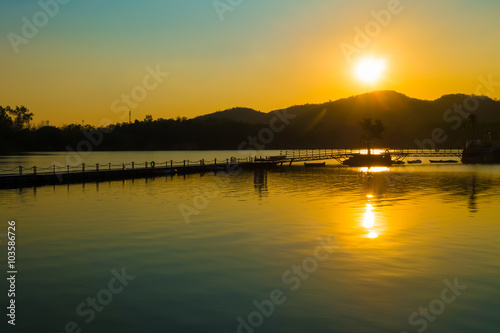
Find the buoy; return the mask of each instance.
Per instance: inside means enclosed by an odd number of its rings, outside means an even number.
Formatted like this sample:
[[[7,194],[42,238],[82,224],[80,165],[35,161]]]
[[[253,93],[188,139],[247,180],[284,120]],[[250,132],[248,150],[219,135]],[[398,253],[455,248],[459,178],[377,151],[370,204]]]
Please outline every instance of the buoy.
[[[152,160],[150,164],[153,169],[155,166],[155,162],[153,161]]]

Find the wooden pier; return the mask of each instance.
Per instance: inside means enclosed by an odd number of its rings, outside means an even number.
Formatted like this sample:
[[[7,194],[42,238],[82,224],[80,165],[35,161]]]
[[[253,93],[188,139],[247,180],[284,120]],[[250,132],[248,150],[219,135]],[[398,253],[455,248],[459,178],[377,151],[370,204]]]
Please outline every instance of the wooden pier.
[[[161,163],[157,163],[153,161],[141,163],[103,164],[94,164],[90,165],[85,163],[75,166],[59,166],[53,165],[49,167],[41,168],[36,166],[28,168],[20,166],[9,170],[0,170],[0,188],[14,188],[77,183],[96,182],[112,180],[118,180],[161,176],[179,174],[187,174],[229,171],[227,170],[266,168],[275,167],[279,164],[264,158],[257,161],[250,159],[242,159],[230,158],[232,159],[205,161],[206,160],[192,161],[187,160],[179,162],[170,161]]]
[[[248,169],[269,168],[301,162],[337,159],[339,163],[357,154],[366,154],[366,149],[310,149],[308,150],[292,150],[282,151],[279,156],[251,157],[243,159],[234,157],[223,160],[207,160],[192,161],[186,160],[178,162],[173,161],[157,162],[153,161],[140,163],[104,164],[82,164],[75,166],[60,166],[54,165],[47,167],[26,167],[20,166],[7,170],[0,170],[0,188],[14,188],[77,183],[95,182],[150,177],[179,174],[187,174],[211,172],[220,172],[239,169]],[[396,150],[392,149],[378,149],[375,151],[390,154],[394,161],[400,161],[408,157],[461,157],[462,149],[427,150],[405,149]]]

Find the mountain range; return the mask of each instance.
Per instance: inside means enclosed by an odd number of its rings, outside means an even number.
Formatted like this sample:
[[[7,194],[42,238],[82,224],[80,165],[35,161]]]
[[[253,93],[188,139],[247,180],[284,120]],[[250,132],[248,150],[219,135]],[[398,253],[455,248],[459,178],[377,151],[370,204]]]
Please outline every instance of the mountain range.
[[[363,129],[360,123],[366,119],[380,120],[385,128],[384,136],[373,144],[378,148],[463,148],[468,137],[475,135],[500,140],[500,101],[483,96],[472,96],[461,94],[446,95],[432,101],[415,99],[394,91],[376,91],[325,103],[298,105],[266,113],[248,108],[238,107],[193,118],[161,119],[153,120],[150,115],[143,121],[115,124],[112,129],[97,128],[75,124],[60,127],[47,126],[17,130],[6,122],[0,128],[0,152],[27,151],[51,151],[78,150],[80,146],[93,150],[163,150],[280,149],[354,148],[365,147],[362,139]]]
[[[267,126],[276,113],[285,111],[295,117],[282,132],[276,134],[270,146],[278,148],[300,147],[307,148],[332,147],[359,147],[362,130],[359,124],[365,118],[380,119],[386,128],[383,138],[378,142],[379,146],[395,148],[419,148],[419,143],[427,148],[431,146],[427,138],[433,140],[437,148],[454,147],[462,147],[466,138],[474,134],[490,134],[494,137],[500,137],[500,102],[485,96],[474,96],[462,94],[445,95],[433,101],[416,99],[394,91],[376,91],[320,104],[309,104],[293,106],[287,108],[266,113],[247,108],[234,108],[193,118],[194,121],[237,122]]]

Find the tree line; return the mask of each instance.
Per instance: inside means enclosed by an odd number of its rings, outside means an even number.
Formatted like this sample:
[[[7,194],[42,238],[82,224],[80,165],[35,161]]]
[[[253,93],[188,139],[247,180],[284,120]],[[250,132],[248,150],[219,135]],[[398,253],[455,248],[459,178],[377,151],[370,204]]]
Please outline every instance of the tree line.
[[[56,127],[46,122],[38,126],[32,126],[33,114],[24,106],[0,107],[0,153],[28,151],[72,151],[80,148],[105,151],[120,150],[236,150],[242,142],[254,142],[251,138],[256,137],[267,127],[271,126],[273,117],[278,113],[284,111],[294,116],[286,126],[274,133],[272,140],[259,140],[258,148],[245,145],[246,149],[298,149],[378,147],[387,148],[421,148],[417,142],[429,142],[438,128],[443,140],[434,140],[435,148],[460,148],[464,146],[467,137],[480,135],[487,139],[500,140],[500,101],[480,97],[478,111],[466,113],[457,107],[466,99],[466,95],[446,95],[434,101],[417,100],[395,92],[375,92],[321,104],[305,104],[265,113],[246,108],[235,108],[190,119],[185,118],[155,119],[149,114],[141,121],[118,123],[104,127],[96,127],[91,125],[73,124]]]
[[[72,124],[58,127],[48,125],[47,122],[35,127],[31,123],[33,116],[25,106],[12,108],[8,107],[0,107],[0,153],[6,153],[28,151],[67,151],[77,150],[83,142],[90,142],[93,150],[182,150],[237,149],[238,144],[251,134],[259,130],[261,126],[232,121],[220,120],[198,120],[181,117],[166,119],[153,119],[152,115],[147,115],[143,121],[137,120],[131,123],[119,123],[103,127],[98,127],[90,125]],[[88,144],[83,148],[88,150]]]

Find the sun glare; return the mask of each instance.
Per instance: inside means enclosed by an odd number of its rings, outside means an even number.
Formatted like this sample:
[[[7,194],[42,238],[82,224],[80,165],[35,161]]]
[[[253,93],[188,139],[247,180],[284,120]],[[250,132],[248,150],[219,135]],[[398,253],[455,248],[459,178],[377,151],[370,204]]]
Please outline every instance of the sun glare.
[[[376,173],[388,171],[390,169],[387,167],[361,167],[360,170],[361,172],[366,173]]]
[[[360,61],[357,65],[355,71],[357,77],[361,80],[366,83],[374,83],[380,79],[386,68],[386,61],[383,59],[367,58]]]

